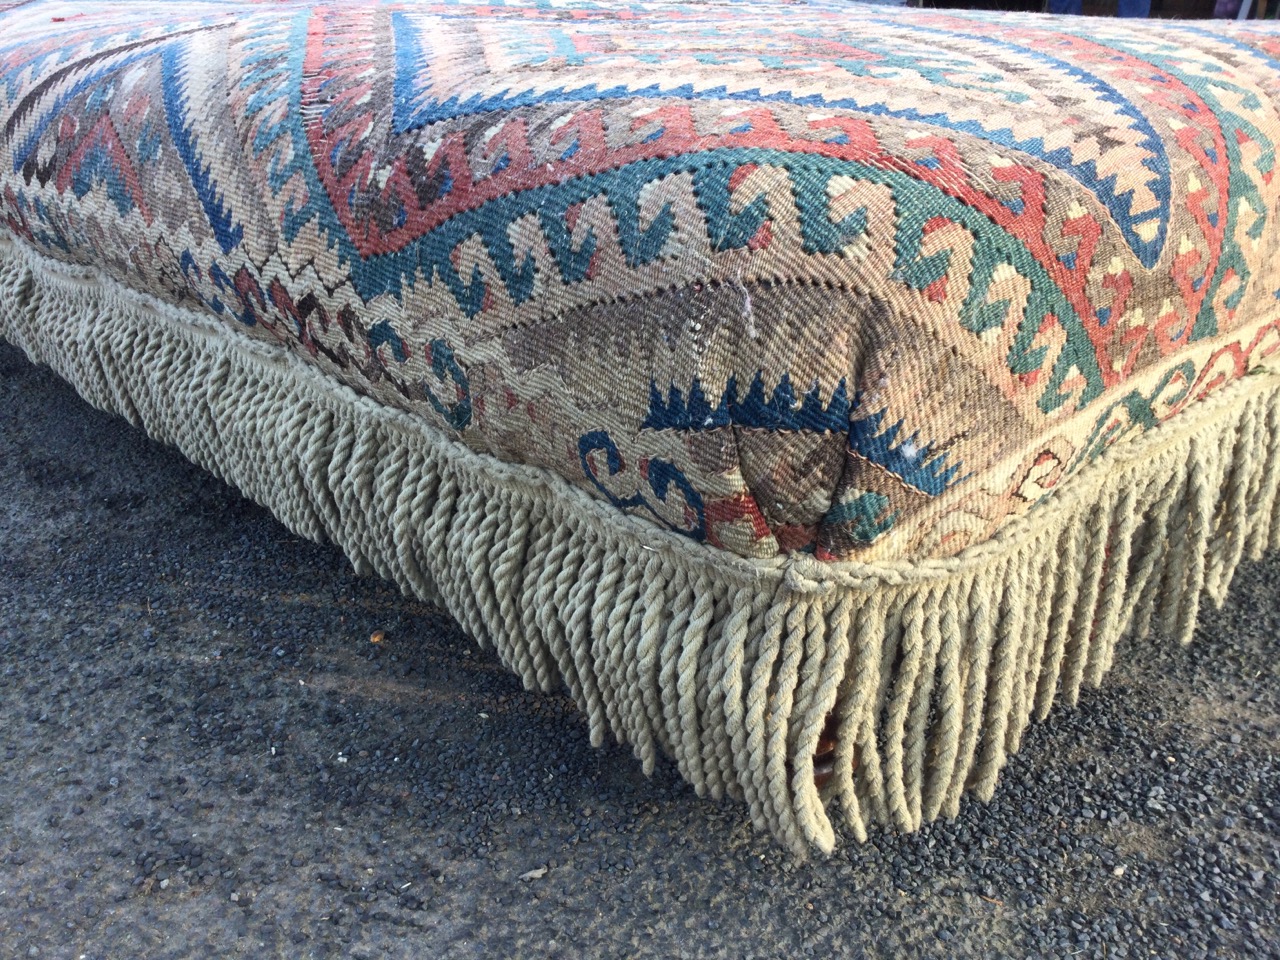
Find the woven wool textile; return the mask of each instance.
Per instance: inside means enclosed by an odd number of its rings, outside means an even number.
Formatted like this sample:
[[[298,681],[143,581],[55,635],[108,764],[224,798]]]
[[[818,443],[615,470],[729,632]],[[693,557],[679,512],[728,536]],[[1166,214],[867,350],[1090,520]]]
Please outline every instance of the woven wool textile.
[[[338,542],[357,566],[443,604],[532,688],[568,687],[600,740],[611,734],[633,746],[647,770],[665,752],[700,792],[743,798],[754,821],[797,850],[831,847],[836,809],[856,837],[873,821],[908,830],[957,808],[966,787],[986,797],[1029,720],[1106,673],[1119,637],[1151,625],[1187,640],[1203,593],[1220,601],[1238,561],[1280,541],[1280,180],[1280,30],[1265,23],[1143,22],[927,12],[832,3],[451,3],[39,2],[0,4],[0,333],[56,369],[94,403],[126,416],[273,509],[296,532]],[[836,776],[819,792],[812,756],[827,723],[837,734]]]

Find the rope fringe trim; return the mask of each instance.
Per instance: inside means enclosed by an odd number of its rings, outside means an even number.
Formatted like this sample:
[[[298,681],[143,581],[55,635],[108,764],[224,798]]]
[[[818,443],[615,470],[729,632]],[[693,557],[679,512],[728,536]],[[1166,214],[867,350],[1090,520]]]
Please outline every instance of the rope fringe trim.
[[[1042,719],[1058,697],[1074,706],[1083,685],[1102,682],[1120,637],[1153,629],[1189,642],[1203,595],[1221,604],[1238,563],[1280,546],[1280,376],[1248,376],[1140,441],[1105,455],[1044,505],[956,559],[915,564],[824,565],[803,557],[751,562],[684,541],[614,511],[546,473],[476,454],[419,421],[367,401],[282,352],[251,342],[195,314],[131,292],[102,274],[68,268],[11,242],[0,242],[0,334],[71,383],[91,404],[124,417],[266,507],[301,537],[336,542],[360,572],[379,574],[415,597],[439,603],[531,689],[566,688],[588,720],[594,746],[610,737],[632,746],[647,774],[665,753],[699,795],[743,801],[753,822],[798,855],[835,848],[834,815],[859,842],[875,824],[909,832],[940,816],[954,817],[966,791],[986,801],[1032,718]],[[812,756],[830,714],[838,725],[835,773],[821,793],[814,785]]]

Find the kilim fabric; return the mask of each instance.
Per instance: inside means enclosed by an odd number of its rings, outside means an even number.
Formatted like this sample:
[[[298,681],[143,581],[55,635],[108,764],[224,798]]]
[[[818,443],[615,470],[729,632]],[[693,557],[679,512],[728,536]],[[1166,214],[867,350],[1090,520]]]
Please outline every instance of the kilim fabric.
[[[126,416],[271,508],[296,532],[338,542],[357,566],[440,602],[533,688],[568,687],[601,739],[631,743],[648,771],[664,752],[700,792],[743,798],[755,822],[795,849],[831,849],[836,806],[855,837],[876,821],[904,830],[956,810],[966,787],[986,797],[1030,718],[1104,676],[1119,637],[1151,625],[1189,639],[1202,593],[1220,600],[1239,561],[1280,542],[1280,179],[1280,29],[1265,23],[1142,22],[920,11],[834,3],[330,3],[121,0],[95,5],[35,1],[0,5],[0,333],[56,369],[94,403]],[[837,734],[836,777],[819,792],[812,754],[828,721]]]

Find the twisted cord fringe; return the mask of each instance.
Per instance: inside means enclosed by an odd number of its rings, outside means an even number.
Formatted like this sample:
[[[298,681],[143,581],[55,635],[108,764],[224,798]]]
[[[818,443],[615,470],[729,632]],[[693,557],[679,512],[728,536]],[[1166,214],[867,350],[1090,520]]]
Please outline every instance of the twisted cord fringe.
[[[665,753],[700,795],[739,798],[755,823],[799,855],[835,847],[834,814],[860,842],[874,823],[909,832],[940,816],[955,816],[966,790],[986,801],[1032,718],[1043,719],[1057,697],[1075,705],[1082,685],[1101,683],[1121,636],[1153,627],[1186,643],[1192,634],[1202,595],[1221,603],[1238,563],[1280,546],[1280,376],[1249,376],[1134,443],[1106,454],[1028,516],[1007,525],[991,541],[944,562],[822,565],[805,556],[750,562],[685,541],[619,513],[546,473],[478,455],[418,420],[360,397],[282,352],[253,343],[192,313],[130,292],[107,277],[57,264],[12,243],[0,241],[0,334],[69,381],[93,405],[122,416],[273,511],[294,533],[338,544],[358,571],[392,579],[405,593],[442,605],[531,689],[566,688],[587,719],[594,746],[611,737],[631,745],[647,774]],[[813,754],[828,714],[837,720],[836,772],[821,796],[813,783]]]

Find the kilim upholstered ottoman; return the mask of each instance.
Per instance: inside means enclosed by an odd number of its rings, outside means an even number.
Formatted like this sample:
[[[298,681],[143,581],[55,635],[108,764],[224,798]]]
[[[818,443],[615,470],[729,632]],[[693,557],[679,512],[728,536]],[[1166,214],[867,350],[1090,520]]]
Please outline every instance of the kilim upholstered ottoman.
[[[836,814],[859,839],[874,822],[904,831],[956,810],[966,789],[985,799],[1030,719],[1105,675],[1120,637],[1149,630],[1187,640],[1203,595],[1220,601],[1239,561],[1280,543],[1280,178],[1280,29],[1269,26],[940,14],[831,3],[428,3],[36,2],[0,14],[0,333],[61,374],[93,403],[122,415],[272,509],[296,533],[336,541],[356,565],[442,604],[531,688],[568,688],[599,743],[611,735],[631,745],[647,771],[665,753],[701,794],[742,798],[754,822],[797,851],[832,848]]]

